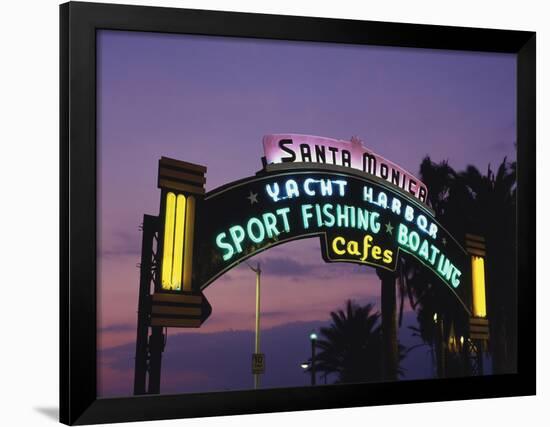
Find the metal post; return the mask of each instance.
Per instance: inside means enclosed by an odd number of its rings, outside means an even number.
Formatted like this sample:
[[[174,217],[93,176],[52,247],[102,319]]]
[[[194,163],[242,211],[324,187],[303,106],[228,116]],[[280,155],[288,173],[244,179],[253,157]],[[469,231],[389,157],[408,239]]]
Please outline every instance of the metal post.
[[[382,336],[383,352],[382,363],[384,379],[389,380],[397,380],[398,364],[399,364],[398,355],[397,320],[396,291],[396,278],[395,273],[380,269],[377,270],[378,275],[381,280]]]
[[[462,358],[463,370],[463,375],[464,377],[471,376],[471,369],[469,353],[469,342],[462,335],[460,338],[460,349]]]
[[[153,244],[155,234],[157,230],[157,217],[149,215],[144,215],[143,219],[142,236],[141,261],[140,266],[140,277],[138,303],[137,330],[135,359],[134,392],[135,395],[141,395],[146,393],[147,362],[148,360],[148,338],[150,307],[150,289],[152,278]]]
[[[260,264],[258,263],[256,268],[249,266],[256,274],[256,293],[255,316],[255,354],[260,354],[260,293],[261,271]],[[254,389],[257,389],[259,387],[260,383],[259,373],[254,373]]]
[[[478,374],[479,376],[483,376],[484,372],[483,359],[483,349],[484,345],[483,341],[477,339],[476,346],[478,350],[476,355],[477,357],[478,370]]]
[[[165,340],[165,336],[163,332],[163,327],[155,326],[152,329],[152,333],[149,339],[149,375],[148,394],[160,394],[161,371],[162,353],[164,349]]]

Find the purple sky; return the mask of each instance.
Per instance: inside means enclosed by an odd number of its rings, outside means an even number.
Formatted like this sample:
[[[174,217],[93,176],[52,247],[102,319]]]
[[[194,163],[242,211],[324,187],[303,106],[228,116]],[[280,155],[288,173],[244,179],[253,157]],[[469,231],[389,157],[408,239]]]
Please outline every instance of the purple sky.
[[[261,168],[262,135],[272,133],[300,133],[345,139],[356,135],[372,150],[416,174],[422,157],[429,154],[434,161],[447,160],[458,170],[470,163],[485,171],[488,164],[497,165],[505,156],[515,160],[515,56],[511,55],[190,36],[102,31],[98,33],[98,145],[99,171],[98,300],[99,394],[104,395],[129,395],[132,387],[140,243],[141,235],[138,229],[143,213],[158,214],[159,198],[156,180],[158,157],[167,156],[208,166],[207,191],[227,182],[251,175]],[[378,304],[380,284],[371,268],[344,264],[325,264],[320,257],[318,238],[278,246],[257,257],[264,265],[262,302],[264,337],[262,341],[268,362],[264,386],[302,385],[307,382],[298,365],[308,355],[307,335],[311,329],[327,322],[329,311],[342,307],[347,298]],[[163,371],[162,392],[178,392],[251,388],[250,359],[254,321],[254,275],[245,267],[236,268],[213,283],[205,293],[213,308],[212,317],[198,330],[170,329]],[[431,377],[431,361],[423,348],[406,359],[407,378]],[[205,366],[215,353],[224,361],[214,371]],[[401,342],[414,343],[405,325],[400,331]],[[407,314],[405,324],[414,324],[414,313]],[[284,343],[289,352],[276,351]]]

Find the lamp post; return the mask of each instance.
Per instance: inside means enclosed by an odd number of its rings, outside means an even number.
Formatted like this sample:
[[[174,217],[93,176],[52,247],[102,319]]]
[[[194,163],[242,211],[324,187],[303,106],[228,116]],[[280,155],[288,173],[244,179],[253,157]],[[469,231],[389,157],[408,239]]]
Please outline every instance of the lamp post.
[[[316,385],[316,345],[317,335],[315,332],[311,332],[309,336],[311,343],[311,350],[312,354],[311,359],[311,385],[314,386]]]
[[[261,270],[260,265],[258,262],[256,268],[254,268],[247,263],[247,264],[252,271],[256,273],[256,294],[255,317],[255,355],[259,355],[260,351],[260,292]],[[259,386],[259,374],[256,370],[253,375],[254,375],[254,389],[257,389]]]

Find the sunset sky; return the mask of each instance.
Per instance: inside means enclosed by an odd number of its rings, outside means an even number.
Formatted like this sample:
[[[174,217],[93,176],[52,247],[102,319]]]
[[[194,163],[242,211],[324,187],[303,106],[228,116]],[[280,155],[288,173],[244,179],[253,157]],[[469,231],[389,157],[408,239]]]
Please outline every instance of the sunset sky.
[[[489,164],[498,165],[504,157],[515,160],[516,72],[515,55],[243,39],[127,32],[99,31],[98,36],[98,352],[98,389],[101,396],[132,395],[141,234],[138,228],[144,214],[158,214],[160,193],[156,185],[158,158],[166,156],[208,166],[206,190],[252,175],[261,168],[262,135],[273,133],[300,133],[343,139],[358,136],[368,148],[416,174],[421,160],[427,154],[435,161],[447,160],[457,170],[471,163],[485,173]],[[347,299],[379,306],[380,284],[373,268],[348,264],[325,264],[322,259],[317,238],[280,245],[250,260],[262,262],[262,350],[266,355],[267,369],[261,384],[266,387],[298,386],[309,384],[299,365],[309,357],[308,332],[328,323],[330,311],[343,307]],[[243,389],[253,387],[250,363],[253,347],[255,276],[245,265],[232,270],[206,288],[205,294],[214,310],[201,329],[169,329],[167,346],[164,354],[161,390],[165,393]],[[405,359],[406,378],[425,378],[433,375],[428,348],[419,348]],[[418,343],[407,326],[415,324],[414,314],[408,306],[399,338],[406,346]]]

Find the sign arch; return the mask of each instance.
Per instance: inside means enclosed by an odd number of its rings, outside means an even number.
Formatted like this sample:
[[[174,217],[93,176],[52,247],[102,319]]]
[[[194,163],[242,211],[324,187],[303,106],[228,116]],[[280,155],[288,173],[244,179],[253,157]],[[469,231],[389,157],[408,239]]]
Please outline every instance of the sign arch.
[[[319,238],[322,256],[326,262],[347,262],[367,265],[394,272],[399,258],[404,252],[425,266],[458,301],[453,310],[465,309],[459,316],[467,319],[466,338],[487,343],[489,332],[485,296],[485,239],[481,235],[465,234],[466,249],[436,220],[434,212],[426,203],[428,191],[426,185],[404,169],[369,150],[357,138],[347,141],[304,135],[283,134],[264,136],[263,169],[255,175],[225,185],[205,193],[207,167],[164,157],[159,160],[158,186],[161,190],[159,216],[144,215],[138,309],[134,394],[145,394],[146,379],[149,374],[149,392],[158,392],[160,385],[160,362],[165,340],[163,327],[199,328],[211,314],[212,308],[202,292],[220,276],[248,258],[272,247],[298,239]],[[444,322],[437,320],[441,332]]]
[[[282,163],[278,165],[270,165],[256,175],[224,185],[207,193],[198,207],[200,211],[196,226],[196,255],[199,260],[210,260],[196,263],[194,279],[197,288],[202,291],[220,276],[246,259],[275,246],[299,239],[319,237],[323,259],[327,262],[345,262],[368,265],[394,272],[401,252],[407,253],[424,265],[456,296],[463,307],[469,314],[468,293],[468,265],[470,256],[458,241],[436,220],[432,210],[400,189],[377,177],[335,165]]]

